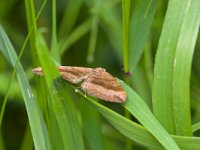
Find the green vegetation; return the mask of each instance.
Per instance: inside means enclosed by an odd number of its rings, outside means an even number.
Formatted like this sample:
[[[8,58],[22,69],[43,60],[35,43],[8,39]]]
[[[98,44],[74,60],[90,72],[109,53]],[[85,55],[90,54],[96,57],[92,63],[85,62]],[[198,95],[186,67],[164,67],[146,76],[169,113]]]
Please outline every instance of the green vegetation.
[[[200,40],[199,36],[200,16],[200,0],[171,0],[167,1],[147,0],[132,1],[128,0],[96,0],[40,1],[26,0],[22,1],[12,0],[2,0],[0,4],[0,133],[0,150],[10,150],[14,149],[29,150],[81,150],[85,149],[96,150],[105,150],[160,149],[177,150],[181,149],[194,150],[200,149],[199,131],[200,127],[200,58]],[[115,77],[127,93],[127,101],[121,104],[103,101],[85,94],[78,85],[72,85],[61,78],[57,69],[58,65],[78,66],[95,68],[100,67],[104,68]],[[32,73],[31,69],[42,65],[45,76],[40,77]]]

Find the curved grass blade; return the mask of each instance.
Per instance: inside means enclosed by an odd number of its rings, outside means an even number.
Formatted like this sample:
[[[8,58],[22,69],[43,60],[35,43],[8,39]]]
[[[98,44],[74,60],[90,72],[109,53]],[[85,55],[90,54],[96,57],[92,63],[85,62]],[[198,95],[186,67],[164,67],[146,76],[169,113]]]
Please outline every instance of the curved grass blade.
[[[44,72],[44,78],[47,84],[50,95],[50,102],[52,106],[52,109],[50,109],[54,112],[57,122],[57,124],[59,128],[57,129],[61,136],[61,141],[62,139],[64,149],[68,150],[82,150],[83,148],[83,142],[80,124],[78,117],[77,111],[72,100],[69,95],[68,90],[68,89],[63,86],[63,81],[61,80],[56,80],[59,76],[59,75],[58,71],[48,50],[48,48],[41,34],[39,33],[38,32],[36,39],[36,47],[40,62]]]
[[[183,23],[184,17],[187,12],[187,7],[191,1],[185,0],[180,1],[176,0],[170,0],[168,4],[167,12],[165,18],[163,27],[160,39],[156,56],[154,71],[154,75],[153,94],[152,101],[154,113],[156,117],[165,129],[171,134],[176,134],[175,127],[174,111],[173,104],[173,97],[172,82],[173,78],[174,60],[176,48],[181,29]]]
[[[75,90],[80,92],[78,93],[80,94],[87,99],[88,104],[89,103],[106,118],[109,122],[123,134],[135,142],[149,148],[159,149],[163,149],[163,147],[157,139],[147,130],[142,126],[128,119],[112,110],[95,101],[94,99],[89,97],[85,97],[85,95],[77,89]],[[198,150],[200,146],[200,138],[198,137],[193,137],[175,136],[171,136],[176,142],[180,147],[183,150]]]
[[[159,142],[163,145],[165,149],[176,149],[178,150],[179,148],[175,142],[170,136],[167,132],[160,124],[156,118],[154,116],[148,107],[139,95],[136,94],[129,86],[124,83],[121,83],[122,87],[123,87],[127,94],[127,99],[125,103],[123,104],[126,109],[144,126]]]
[[[20,63],[19,64],[17,68],[17,77],[19,81],[20,87],[21,88],[24,99],[25,105],[27,110],[28,116],[29,121],[32,132],[33,139],[35,147],[35,149],[42,149],[46,150],[50,149],[50,145],[46,126],[43,119],[41,112],[36,102],[26,76],[24,71]],[[14,66],[17,60],[17,56],[13,47],[5,32],[1,26],[0,27],[0,49],[3,54],[11,65]]]
[[[130,25],[130,41],[129,46],[130,52],[130,56],[129,64],[131,73],[132,72],[134,72],[142,54],[149,35],[151,27],[154,17],[159,1],[155,0],[140,0],[139,2],[138,0],[138,4],[135,9],[135,10],[132,15]]]
[[[177,45],[176,50],[174,61],[173,72],[173,97],[174,113],[176,128],[176,134],[179,135],[184,135],[191,136],[192,134],[191,124],[190,101],[190,79],[192,60],[198,33],[199,29],[200,21],[200,1],[198,0],[192,0],[187,6],[187,12],[184,19],[180,33]]]

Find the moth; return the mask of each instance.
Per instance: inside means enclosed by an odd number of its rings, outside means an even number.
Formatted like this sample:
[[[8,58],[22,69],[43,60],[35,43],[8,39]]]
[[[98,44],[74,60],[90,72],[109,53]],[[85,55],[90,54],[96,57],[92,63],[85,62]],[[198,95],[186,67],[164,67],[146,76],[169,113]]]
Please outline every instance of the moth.
[[[126,98],[126,93],[114,77],[103,68],[87,68],[83,67],[65,66],[59,66],[58,69],[62,78],[67,81],[74,84],[80,84],[81,89],[86,93],[92,96],[99,98],[103,100],[112,102],[121,103],[125,102]],[[37,68],[32,69],[33,73],[34,73],[38,75],[43,76],[43,72],[41,67],[37,67]]]

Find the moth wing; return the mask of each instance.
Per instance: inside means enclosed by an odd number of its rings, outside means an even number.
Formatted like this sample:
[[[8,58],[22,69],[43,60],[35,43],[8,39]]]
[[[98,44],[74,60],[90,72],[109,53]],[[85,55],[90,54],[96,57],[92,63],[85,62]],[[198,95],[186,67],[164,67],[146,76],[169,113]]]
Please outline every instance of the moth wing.
[[[58,69],[63,79],[75,84],[79,83],[80,82],[86,78],[86,76],[90,74],[93,70],[92,68],[77,67],[69,66],[59,66]]]
[[[126,94],[122,87],[120,85],[112,75],[105,71],[92,71],[94,72],[87,76],[87,80],[86,78],[81,85],[81,88],[87,93],[92,96],[99,98],[103,100],[114,102],[121,103],[125,102],[126,98]]]

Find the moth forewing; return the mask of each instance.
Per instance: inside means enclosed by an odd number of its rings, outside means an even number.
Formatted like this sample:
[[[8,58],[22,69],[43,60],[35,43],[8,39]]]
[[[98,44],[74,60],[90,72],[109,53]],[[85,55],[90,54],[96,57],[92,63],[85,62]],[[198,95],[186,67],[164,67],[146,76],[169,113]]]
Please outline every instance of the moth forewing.
[[[90,95],[101,99],[104,100],[112,102],[122,103],[125,102],[126,98],[126,94],[122,91],[120,92],[116,92],[112,90],[109,90],[105,89],[102,87],[98,85],[95,85],[89,82],[85,81],[81,84],[81,86],[82,90]]]
[[[116,102],[120,103],[125,102],[126,98],[126,94],[125,92],[120,85],[113,76],[104,70],[95,70],[94,72],[87,76],[87,80],[86,78],[81,85],[82,90],[91,95],[96,97],[107,101]]]
[[[63,79],[75,84],[77,84],[81,82],[82,81],[87,78],[87,74],[88,75],[95,69],[89,68],[80,67],[64,66],[59,66],[58,69]]]

